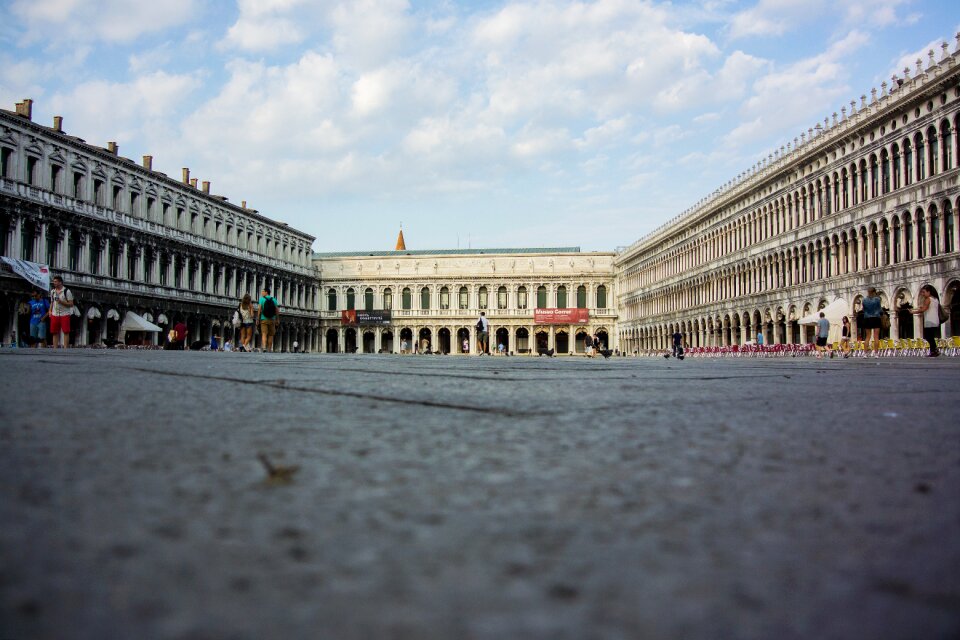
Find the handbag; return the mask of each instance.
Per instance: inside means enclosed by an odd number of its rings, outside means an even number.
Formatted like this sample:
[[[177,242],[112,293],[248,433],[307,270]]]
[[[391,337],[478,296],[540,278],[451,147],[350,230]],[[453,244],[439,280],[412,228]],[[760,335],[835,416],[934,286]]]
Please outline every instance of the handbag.
[[[945,324],[949,318],[949,312],[947,308],[945,308],[943,304],[938,301],[938,316],[939,324]]]

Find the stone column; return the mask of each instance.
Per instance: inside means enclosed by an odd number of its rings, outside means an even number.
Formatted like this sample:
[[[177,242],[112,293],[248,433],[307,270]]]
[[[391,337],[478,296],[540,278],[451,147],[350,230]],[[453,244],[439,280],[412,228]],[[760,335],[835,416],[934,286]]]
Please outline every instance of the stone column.
[[[337,329],[338,335],[338,353],[344,353],[345,347],[345,328],[341,327]]]

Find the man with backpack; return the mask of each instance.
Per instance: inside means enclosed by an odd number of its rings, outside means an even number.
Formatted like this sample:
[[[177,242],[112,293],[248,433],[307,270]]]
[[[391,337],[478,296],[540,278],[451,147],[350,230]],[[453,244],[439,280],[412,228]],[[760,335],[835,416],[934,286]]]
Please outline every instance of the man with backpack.
[[[484,355],[488,351],[489,329],[489,321],[485,316],[485,312],[481,312],[476,326],[479,355]]]
[[[261,297],[258,302],[259,306],[259,325],[260,327],[262,350],[273,352],[273,343],[277,325],[279,320],[279,308],[276,300],[272,297],[268,288],[263,288]]]

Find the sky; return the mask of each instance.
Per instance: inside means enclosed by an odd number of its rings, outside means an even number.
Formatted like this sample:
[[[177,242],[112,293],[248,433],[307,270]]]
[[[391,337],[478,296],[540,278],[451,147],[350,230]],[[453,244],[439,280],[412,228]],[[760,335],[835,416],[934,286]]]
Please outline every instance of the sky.
[[[185,166],[216,193],[315,236],[315,251],[392,250],[401,223],[409,249],[579,246],[586,251],[608,251],[631,244],[831,114],[917,60],[946,39],[954,52],[960,24],[959,5],[947,0],[789,0],[670,2],[619,0],[573,1],[335,0],[0,0],[0,106],[11,111],[18,100],[34,99],[33,120],[49,125],[56,114],[64,117],[64,130],[100,147],[116,140],[124,157],[154,156],[154,168],[177,179]]]

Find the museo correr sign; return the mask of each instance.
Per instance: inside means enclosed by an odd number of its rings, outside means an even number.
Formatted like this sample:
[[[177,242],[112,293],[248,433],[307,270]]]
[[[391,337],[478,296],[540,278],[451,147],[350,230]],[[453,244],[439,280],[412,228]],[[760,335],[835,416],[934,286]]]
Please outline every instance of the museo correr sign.
[[[345,310],[341,312],[341,325],[366,326],[391,325],[391,312],[388,310],[373,310],[369,311],[359,310]]]
[[[534,318],[535,324],[560,324],[564,325],[579,324],[587,324],[589,321],[589,314],[588,309],[572,308],[548,308],[542,309],[538,308],[534,310]]]

